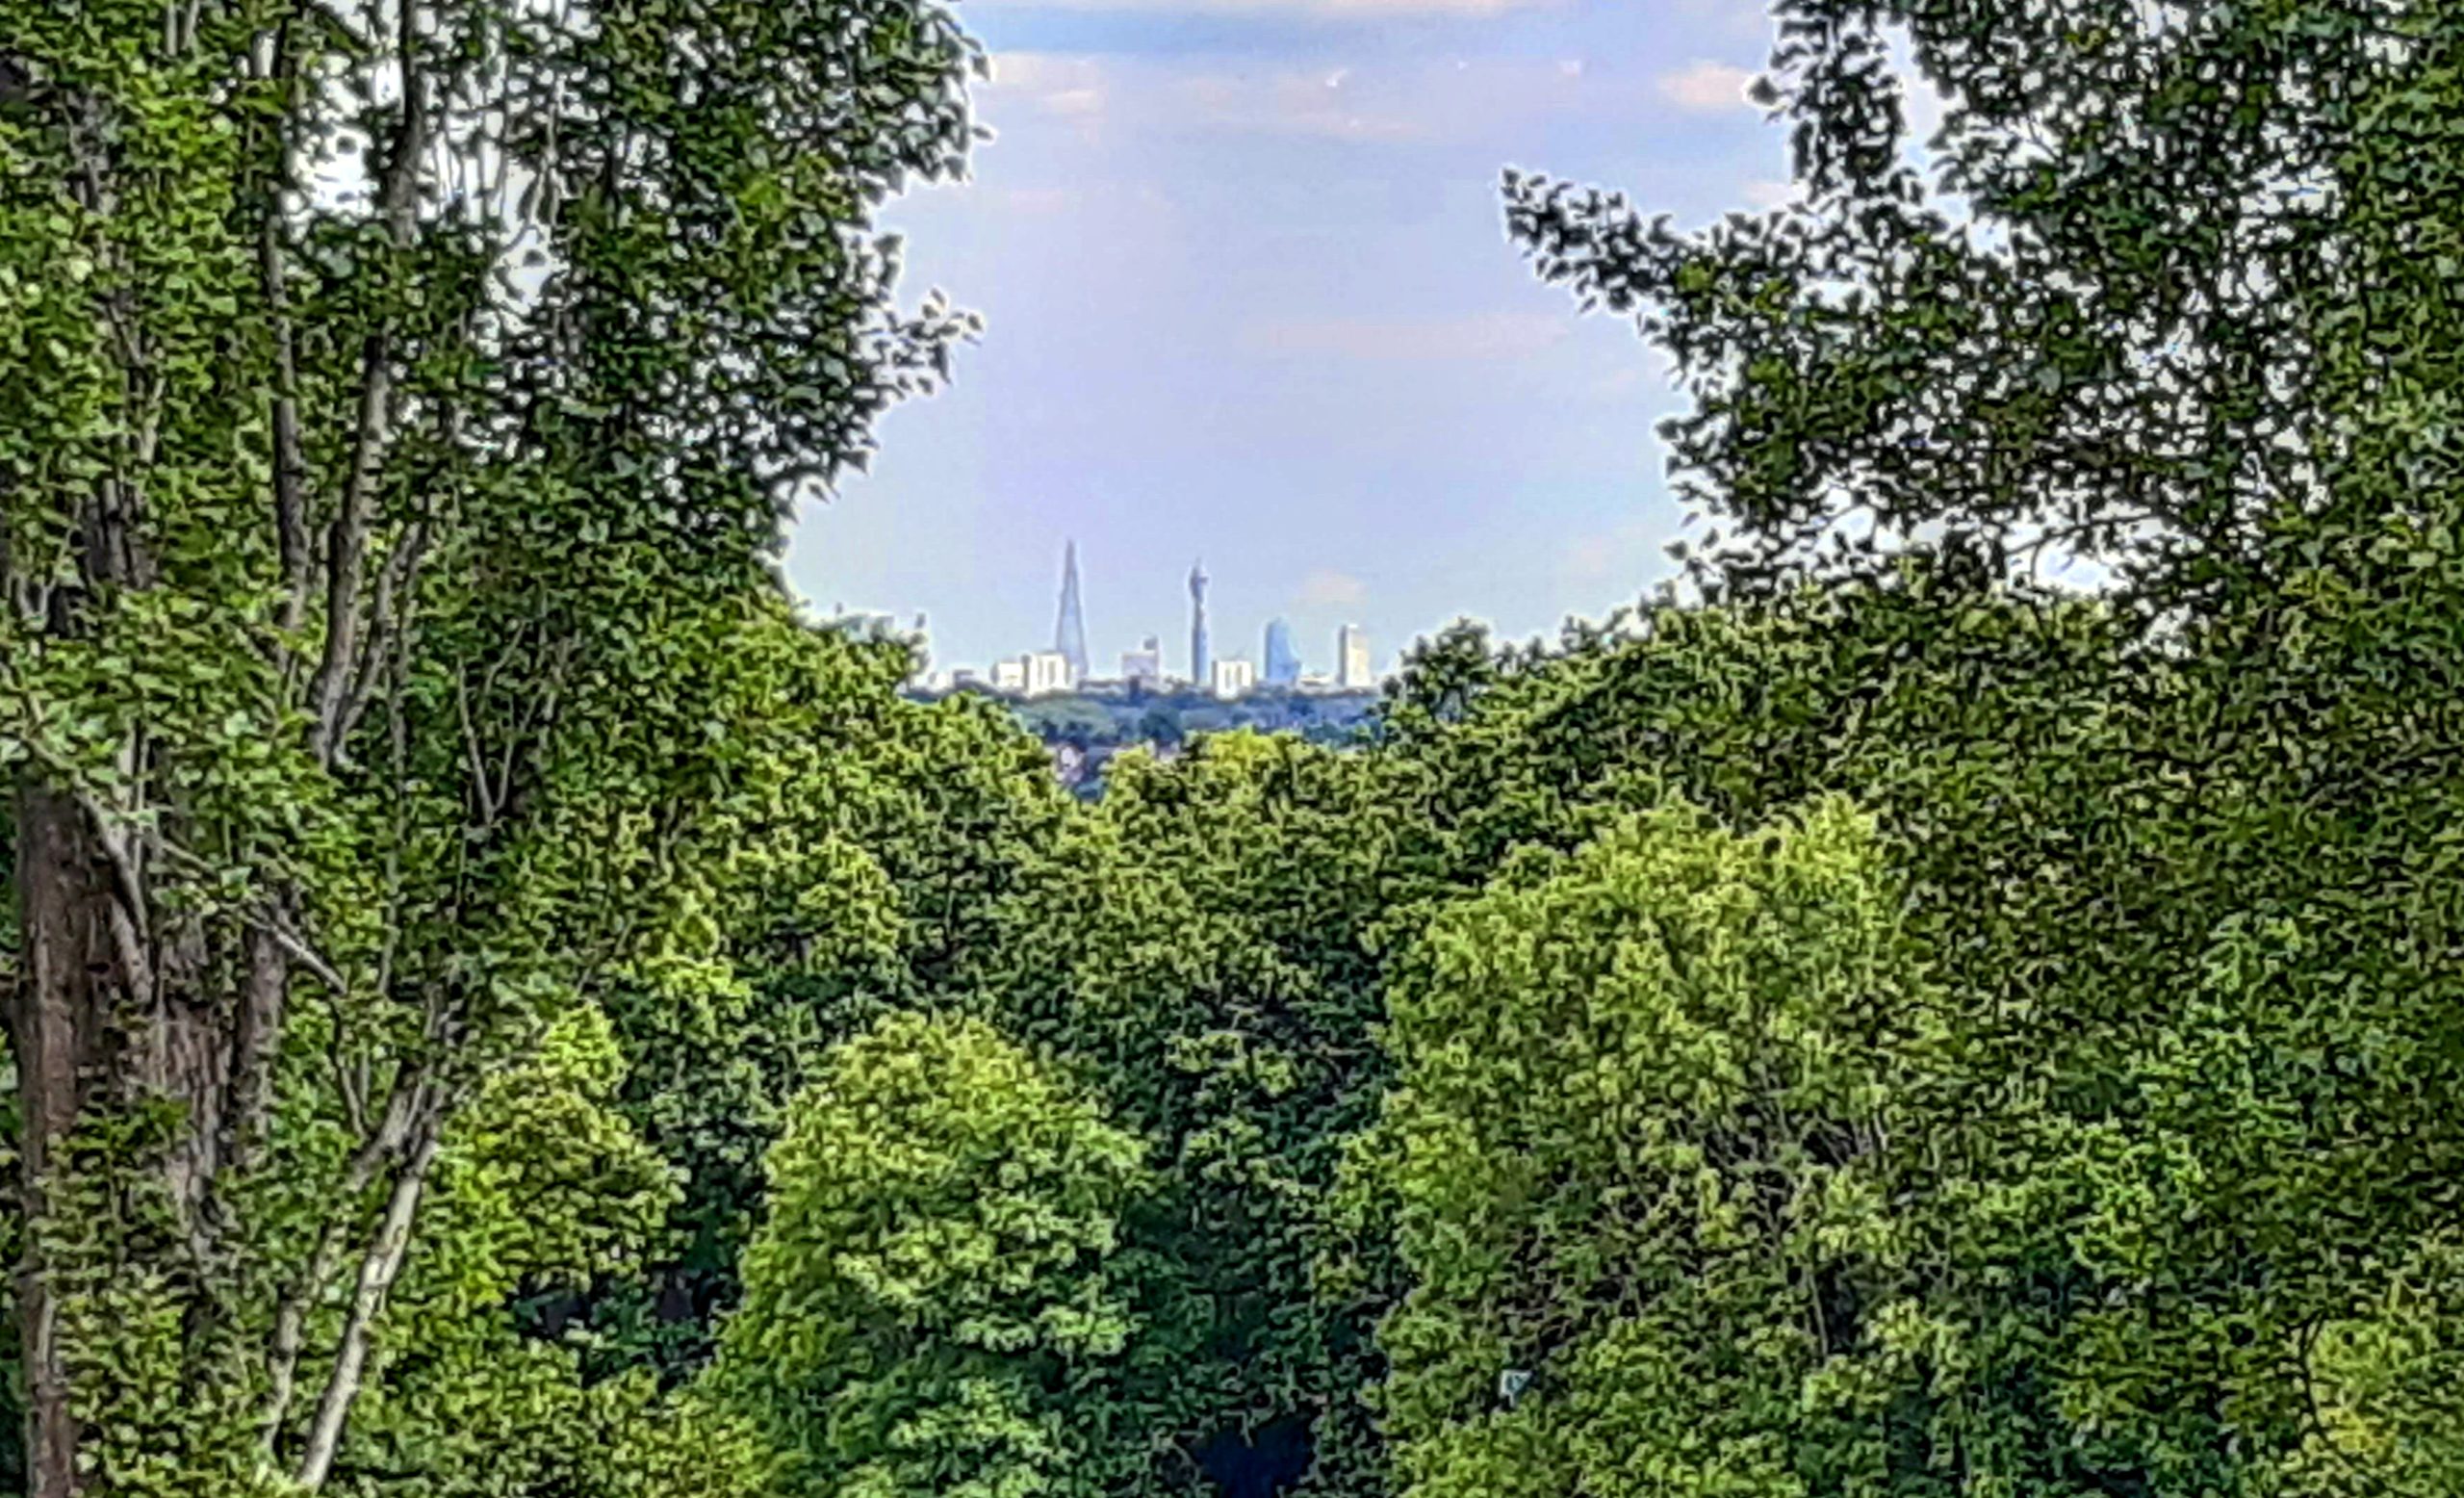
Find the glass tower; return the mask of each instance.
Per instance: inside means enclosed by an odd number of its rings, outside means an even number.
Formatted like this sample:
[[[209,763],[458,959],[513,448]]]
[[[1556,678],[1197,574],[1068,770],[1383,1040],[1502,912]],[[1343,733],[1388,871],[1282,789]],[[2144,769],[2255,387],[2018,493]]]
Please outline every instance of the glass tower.
[[[1266,629],[1264,650],[1265,680],[1269,684],[1289,685],[1296,683],[1301,672],[1301,663],[1294,648],[1290,627],[1285,620],[1279,618],[1270,622]]]

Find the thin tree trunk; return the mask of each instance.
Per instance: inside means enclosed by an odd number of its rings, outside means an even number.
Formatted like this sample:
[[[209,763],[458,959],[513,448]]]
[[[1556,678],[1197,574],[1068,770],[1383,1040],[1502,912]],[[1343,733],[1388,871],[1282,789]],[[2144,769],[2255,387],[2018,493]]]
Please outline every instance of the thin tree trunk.
[[[429,1123],[424,1136],[398,1175],[377,1233],[362,1259],[354,1297],[329,1375],[313,1420],[294,1481],[311,1492],[321,1488],[329,1474],[350,1408],[360,1391],[376,1322],[408,1248],[417,1209],[440,1142],[437,1123]]]
[[[376,1130],[354,1155],[338,1189],[330,1194],[331,1213],[306,1271],[278,1299],[269,1367],[270,1393],[263,1417],[263,1439],[270,1454],[275,1450],[295,1394],[298,1360],[304,1346],[308,1317],[338,1268],[346,1241],[358,1230],[361,1199],[382,1166],[402,1149],[421,1106],[424,1088],[411,1085],[395,1089]]]

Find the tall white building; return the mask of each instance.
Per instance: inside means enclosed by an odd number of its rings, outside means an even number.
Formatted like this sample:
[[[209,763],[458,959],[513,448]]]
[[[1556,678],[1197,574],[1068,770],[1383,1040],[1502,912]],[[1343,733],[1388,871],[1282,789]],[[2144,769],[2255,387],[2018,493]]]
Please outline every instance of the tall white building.
[[[991,664],[990,684],[996,691],[1024,691],[1026,684],[1026,668],[1023,657],[997,660]]]
[[[1069,691],[1076,684],[1069,658],[1058,650],[1032,652],[1021,658],[1025,693],[1032,696]]]
[[[1362,689],[1373,685],[1370,649],[1365,633],[1356,625],[1345,625],[1338,631],[1337,653],[1338,667],[1337,685],[1346,689]]]
[[[1216,697],[1228,699],[1239,697],[1254,687],[1256,680],[1254,663],[1243,659],[1222,659],[1211,661],[1209,687]]]

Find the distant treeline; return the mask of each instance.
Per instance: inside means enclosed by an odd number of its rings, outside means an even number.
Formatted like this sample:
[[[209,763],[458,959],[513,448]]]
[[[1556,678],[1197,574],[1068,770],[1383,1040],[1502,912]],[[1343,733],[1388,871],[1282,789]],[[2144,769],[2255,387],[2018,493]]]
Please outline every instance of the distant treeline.
[[[1263,733],[1290,732],[1312,743],[1337,745],[1354,742],[1381,696],[1374,690],[1317,692],[1264,686],[1230,701],[1189,686],[1165,691],[1130,686],[1112,691],[1015,698],[972,687],[957,688],[1008,700],[1017,720],[1051,750],[1064,783],[1082,797],[1099,794],[1105,763],[1121,749],[1150,745],[1168,759],[1197,735],[1247,729]],[[907,694],[912,700],[929,703],[955,692],[917,691]]]

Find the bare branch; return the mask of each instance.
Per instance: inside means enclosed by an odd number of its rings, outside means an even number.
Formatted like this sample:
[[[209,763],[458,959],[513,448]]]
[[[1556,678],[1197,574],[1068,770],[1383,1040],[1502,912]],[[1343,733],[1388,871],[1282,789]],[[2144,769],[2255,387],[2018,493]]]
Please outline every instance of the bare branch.
[[[267,201],[259,207],[259,275],[274,343],[275,389],[271,402],[276,529],[286,592],[278,621],[285,633],[297,630],[304,615],[311,570],[303,485],[305,471],[299,431],[295,337],[288,302],[281,232],[281,196],[290,176],[290,145],[284,141],[277,145],[284,165],[266,187]],[[295,56],[292,46],[290,18],[286,17],[275,31],[259,68],[261,77],[283,88],[287,111],[295,103]]]
[[[490,792],[489,776],[483,749],[470,710],[468,693],[462,679],[457,675],[455,683],[455,707],[462,733],[467,762],[472,774],[475,793],[478,799],[481,825],[494,822],[497,807]]]
[[[114,941],[133,993],[150,998],[154,992],[154,971],[151,957],[152,931],[148,911],[149,901],[137,859],[126,840],[120,818],[115,816],[87,790],[70,786],[67,793],[88,818],[110,865],[118,896],[110,906],[110,924]]]

